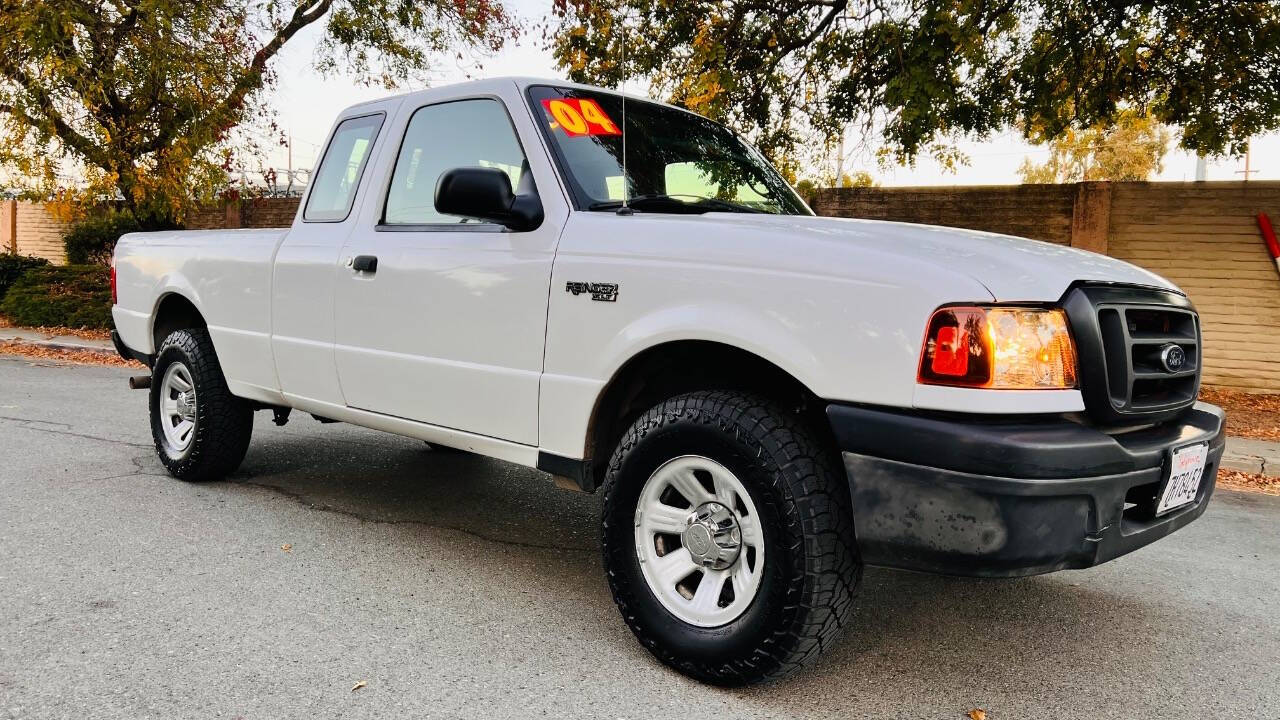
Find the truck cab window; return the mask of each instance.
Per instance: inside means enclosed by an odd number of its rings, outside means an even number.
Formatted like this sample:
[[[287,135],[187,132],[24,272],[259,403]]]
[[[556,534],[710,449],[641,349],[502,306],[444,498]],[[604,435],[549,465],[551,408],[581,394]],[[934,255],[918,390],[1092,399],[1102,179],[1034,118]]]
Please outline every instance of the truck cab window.
[[[426,106],[417,110],[411,118],[398,156],[387,199],[384,217],[385,224],[452,224],[466,221],[462,218],[437,212],[434,202],[436,185],[443,172],[459,167],[488,167],[501,169],[508,175],[513,189],[518,189],[525,170],[525,157],[505,109],[498,101],[491,99],[471,99]]]
[[[529,102],[581,210],[616,211],[624,198],[639,212],[674,213],[740,212],[803,215],[813,214],[765,158],[724,127],[698,115],[667,106],[639,100],[629,100],[624,114],[621,96],[610,92],[536,85],[528,89]],[[624,131],[627,139],[624,164]]]
[[[317,170],[304,213],[304,220],[324,222],[342,221],[348,216],[371,147],[383,120],[383,114],[377,114],[348,119],[339,124]]]

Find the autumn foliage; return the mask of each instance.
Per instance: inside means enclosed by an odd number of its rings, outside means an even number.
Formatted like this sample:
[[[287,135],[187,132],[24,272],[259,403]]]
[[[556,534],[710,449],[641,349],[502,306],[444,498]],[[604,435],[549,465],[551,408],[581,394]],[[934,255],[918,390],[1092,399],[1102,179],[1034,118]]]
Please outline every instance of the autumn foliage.
[[[1019,169],[1019,174],[1025,183],[1066,183],[1086,181],[1146,181],[1163,170],[1163,160],[1169,148],[1172,132],[1151,117],[1124,110],[1108,125],[1101,124],[1082,130],[1069,128],[1056,138],[1045,141],[1032,134],[1032,140],[1043,142],[1048,146],[1049,157],[1039,164],[1028,158]]]
[[[179,218],[191,202],[224,189],[237,152],[254,152],[254,143],[237,134],[237,127],[265,119],[264,92],[280,79],[272,72],[272,59],[305,28],[315,25],[323,28],[315,60],[321,71],[341,71],[363,81],[393,85],[420,74],[439,53],[491,52],[516,33],[514,21],[499,2],[454,0],[211,0],[191,3],[178,0],[0,0],[0,165],[9,177],[26,181],[26,190],[68,208],[117,198],[128,212],[141,220]]]
[[[956,162],[955,141],[1020,128],[1031,138],[1050,142],[1069,132],[1114,125],[1124,112],[1133,111],[1178,129],[1183,148],[1208,154],[1243,152],[1251,136],[1280,127],[1280,3],[1233,0],[1147,0],[1140,2],[937,0],[556,0],[551,42],[557,60],[573,79],[613,85],[627,78],[643,78],[663,97],[727,123],[746,134],[776,162],[808,148],[829,146],[847,127],[866,137],[883,137],[882,158],[907,164],[922,154],[935,156],[944,166]]]

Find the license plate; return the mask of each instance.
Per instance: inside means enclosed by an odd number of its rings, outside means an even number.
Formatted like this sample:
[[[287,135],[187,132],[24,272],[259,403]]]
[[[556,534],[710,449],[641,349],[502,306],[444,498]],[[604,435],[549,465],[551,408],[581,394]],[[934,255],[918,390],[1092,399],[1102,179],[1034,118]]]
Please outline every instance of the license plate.
[[[1175,449],[1171,456],[1170,473],[1156,510],[1157,516],[1190,503],[1196,499],[1203,476],[1208,454],[1208,444],[1199,444]]]

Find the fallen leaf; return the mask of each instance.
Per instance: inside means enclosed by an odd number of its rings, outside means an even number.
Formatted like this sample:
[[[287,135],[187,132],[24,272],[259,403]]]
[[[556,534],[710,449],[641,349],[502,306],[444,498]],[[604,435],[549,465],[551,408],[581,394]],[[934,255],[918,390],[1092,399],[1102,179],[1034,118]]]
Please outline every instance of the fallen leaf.
[[[367,683],[364,679],[355,683],[350,691],[354,692],[362,688],[366,687]]]
[[[1257,492],[1272,495],[1280,495],[1280,477],[1271,477],[1255,473],[1248,473],[1227,469],[1219,469],[1217,477],[1217,487],[1222,488],[1228,488],[1234,490]]]
[[[72,350],[60,348],[54,348],[34,343],[29,343],[18,340],[0,340],[0,354],[18,355],[41,360],[51,360],[82,364],[128,367],[146,370],[145,366],[136,361],[123,359],[111,351],[85,350]],[[48,367],[60,367],[60,365],[48,365],[32,363],[37,366]]]
[[[975,708],[967,712],[966,715],[970,720],[986,720],[987,712],[982,709]]]
[[[290,543],[286,543],[281,546],[281,550],[287,553],[291,552],[293,547]]]

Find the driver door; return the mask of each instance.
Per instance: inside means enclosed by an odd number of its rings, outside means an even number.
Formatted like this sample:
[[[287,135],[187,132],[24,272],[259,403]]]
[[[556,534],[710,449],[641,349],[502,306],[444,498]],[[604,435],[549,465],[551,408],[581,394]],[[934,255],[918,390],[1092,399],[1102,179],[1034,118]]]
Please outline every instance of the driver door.
[[[374,222],[360,222],[341,253],[351,263],[339,277],[336,304],[336,365],[347,406],[530,445],[537,445],[539,379],[542,371],[549,285],[556,241],[568,211],[564,204],[543,200],[545,219],[535,230],[515,233],[499,225],[444,215],[435,210],[434,192],[441,173],[457,167],[497,167],[508,174],[517,193],[556,188],[553,177],[536,178],[505,102],[490,95],[425,104],[411,112],[398,138],[399,151]],[[549,174],[550,165],[534,164]]]

